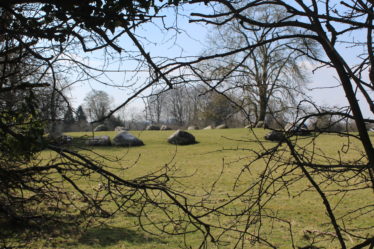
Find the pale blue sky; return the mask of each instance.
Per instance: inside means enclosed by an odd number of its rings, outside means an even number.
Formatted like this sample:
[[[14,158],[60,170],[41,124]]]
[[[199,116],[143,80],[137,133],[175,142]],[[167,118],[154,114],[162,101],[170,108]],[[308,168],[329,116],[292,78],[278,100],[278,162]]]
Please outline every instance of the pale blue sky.
[[[180,16],[177,20],[171,18],[165,19],[166,25],[173,24],[176,20],[182,32],[178,32],[171,30],[166,32],[161,26],[163,22],[157,22],[157,25],[152,24],[146,25],[141,29],[137,29],[137,34],[141,36],[147,37],[148,41],[143,40],[146,52],[149,52],[151,56],[160,57],[198,56],[206,45],[206,41],[207,35],[210,29],[206,25],[188,23],[188,18],[184,18]],[[81,104],[85,96],[91,89],[102,90],[106,91],[114,100],[113,105],[117,105],[133,93],[126,87],[120,88],[108,87],[90,80],[82,84],[76,84],[70,91],[73,104],[76,107]],[[318,89],[307,92],[319,105],[340,106],[348,105],[344,93],[340,86],[337,88]],[[309,88],[331,87],[339,84],[333,69],[323,68],[310,75],[310,83],[306,86]],[[143,84],[145,80],[144,73],[140,73],[136,79],[132,78],[133,73],[129,72],[113,73],[107,74],[114,83],[124,85],[136,82],[139,85]],[[121,63],[113,62],[111,66],[112,69],[120,69],[133,70],[137,65],[132,61],[128,60]],[[359,52],[357,49],[348,49],[342,46],[340,49],[344,57],[350,58],[350,62],[354,63],[355,59]],[[129,49],[134,49],[128,39],[122,39],[120,43],[123,47]],[[362,105],[362,109],[365,116],[370,117],[371,113],[366,105]],[[93,54],[98,59],[91,59],[91,66],[99,63],[100,54]],[[140,110],[142,106],[142,101],[134,101],[131,106],[138,106]],[[365,34],[352,34],[350,38],[358,38],[358,36]],[[156,62],[162,59],[156,58]],[[205,7],[194,7],[200,9]]]

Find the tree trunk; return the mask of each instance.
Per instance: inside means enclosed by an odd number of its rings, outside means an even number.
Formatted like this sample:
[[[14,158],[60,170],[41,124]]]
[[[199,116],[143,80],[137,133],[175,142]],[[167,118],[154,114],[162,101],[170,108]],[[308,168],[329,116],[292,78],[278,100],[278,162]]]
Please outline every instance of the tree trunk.
[[[261,86],[259,90],[259,113],[257,123],[261,121],[264,122],[265,122],[266,113],[267,111],[267,105],[268,99],[266,93],[266,89],[262,89],[265,87]]]

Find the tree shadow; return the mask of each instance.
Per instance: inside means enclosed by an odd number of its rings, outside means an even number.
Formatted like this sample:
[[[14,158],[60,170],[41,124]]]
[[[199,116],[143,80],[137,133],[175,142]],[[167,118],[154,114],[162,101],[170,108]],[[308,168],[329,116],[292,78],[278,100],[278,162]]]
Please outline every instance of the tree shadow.
[[[79,227],[76,221],[77,216],[55,216],[56,219],[48,219],[49,217],[35,217],[31,219],[10,219],[2,217],[0,217],[0,248],[33,248],[35,241],[42,241],[46,243],[54,242],[55,238],[59,241],[65,241],[73,237],[77,234],[79,234]]]
[[[161,244],[167,243],[162,240],[148,236],[146,234],[128,229],[126,228],[105,226],[94,227],[89,229],[81,235],[78,241],[78,244],[83,244],[91,246],[98,246],[102,247],[109,246],[113,245],[121,241],[128,242],[134,244],[159,243],[163,243]]]
[[[113,227],[106,225],[95,226],[83,231],[79,224],[79,223],[74,222],[73,217],[69,217],[71,222],[59,220],[58,222],[52,220],[48,222],[44,221],[42,226],[37,223],[31,222],[19,223],[10,221],[6,221],[0,217],[0,248],[32,248],[31,242],[38,240],[42,241],[46,245],[59,248],[63,244],[65,248],[74,248],[81,244],[96,247],[103,247],[115,245],[121,241],[137,245],[149,243],[165,244],[166,242],[158,238],[152,237],[148,234],[120,227]]]
[[[317,247],[313,245],[307,245],[309,246],[298,247],[298,249],[325,249],[325,247]]]

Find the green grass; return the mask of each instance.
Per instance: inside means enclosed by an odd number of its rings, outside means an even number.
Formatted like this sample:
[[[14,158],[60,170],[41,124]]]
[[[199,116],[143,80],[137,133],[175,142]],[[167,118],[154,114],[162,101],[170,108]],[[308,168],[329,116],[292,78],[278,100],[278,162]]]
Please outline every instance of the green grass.
[[[132,179],[154,171],[166,165],[175,167],[175,174],[179,176],[189,176],[180,179],[181,183],[189,193],[201,196],[208,187],[219,178],[215,189],[211,197],[212,205],[221,203],[228,199],[227,194],[234,194],[243,190],[253,182],[259,179],[259,174],[265,166],[264,161],[259,161],[250,167],[251,171],[242,171],[244,165],[253,159],[253,154],[248,149],[255,151],[261,151],[259,144],[253,140],[254,134],[246,129],[226,129],[224,130],[200,130],[190,131],[196,138],[197,144],[185,146],[176,146],[168,144],[166,140],[174,131],[136,131],[130,132],[144,141],[145,146],[131,148],[111,147],[94,147],[95,152],[111,158],[116,158],[120,161],[111,165],[116,168],[115,172],[125,179]],[[107,221],[106,225],[92,224],[84,233],[76,233],[66,236],[58,235],[49,240],[43,239],[32,241],[33,248],[125,248],[133,249],[138,248],[180,248],[183,244],[183,238],[176,236],[153,236],[140,230],[135,218],[119,214]],[[296,246],[306,246],[312,242],[304,230],[333,232],[330,226],[326,225],[329,221],[319,196],[313,191],[301,192],[309,183],[303,180],[291,186],[289,192],[284,191],[274,197],[268,207],[281,218],[289,220],[292,224]],[[353,159],[359,157],[360,144],[354,141],[350,143],[350,152],[344,154],[347,138],[330,135],[322,135],[316,140],[317,148],[323,150],[329,157],[336,158]],[[269,220],[264,220],[264,231],[268,239],[281,248],[290,248],[288,228],[285,223],[276,222],[271,225]],[[372,203],[372,199],[364,197],[372,195],[372,191],[362,190],[351,195],[338,205],[337,214],[342,214],[364,203]],[[275,146],[275,143],[264,141],[263,137],[267,131],[262,129],[255,129],[255,135],[263,141],[265,147]],[[193,247],[197,247],[200,237],[195,234],[188,236],[189,242]],[[358,227],[371,225],[372,221],[359,218],[353,222],[358,223]],[[338,248],[337,240],[320,243],[327,248]],[[244,208],[244,202],[237,202],[227,208]],[[96,132],[95,135],[105,135],[114,136],[115,132]],[[336,205],[339,201],[339,196],[330,196],[330,200]],[[90,133],[69,133],[68,135],[79,137]],[[233,248],[234,239],[222,248]],[[306,145],[312,139],[308,138],[298,142]],[[237,189],[232,189],[239,175],[240,179]],[[42,157],[49,158],[49,152],[43,152]],[[223,222],[230,222],[230,218],[222,217]],[[253,248],[264,248],[256,243]],[[354,238],[351,243],[347,241],[348,245],[355,243]],[[95,184],[87,183],[91,187]]]

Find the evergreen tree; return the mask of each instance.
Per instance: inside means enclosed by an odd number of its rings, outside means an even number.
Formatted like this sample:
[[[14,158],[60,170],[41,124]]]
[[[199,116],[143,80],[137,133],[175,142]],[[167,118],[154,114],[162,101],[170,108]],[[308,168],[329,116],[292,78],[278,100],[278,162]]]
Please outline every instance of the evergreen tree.
[[[76,121],[80,122],[78,121],[85,121],[86,123],[87,119],[86,115],[85,113],[81,105],[80,105],[77,110],[76,113],[76,119],[75,117]]]
[[[71,125],[75,123],[75,120],[72,109],[70,108],[68,108],[64,115],[64,124],[69,125]]]
[[[65,113],[64,116],[63,121],[64,131],[72,131],[72,127],[74,124],[76,120],[75,120],[73,112],[71,108],[69,107]]]

